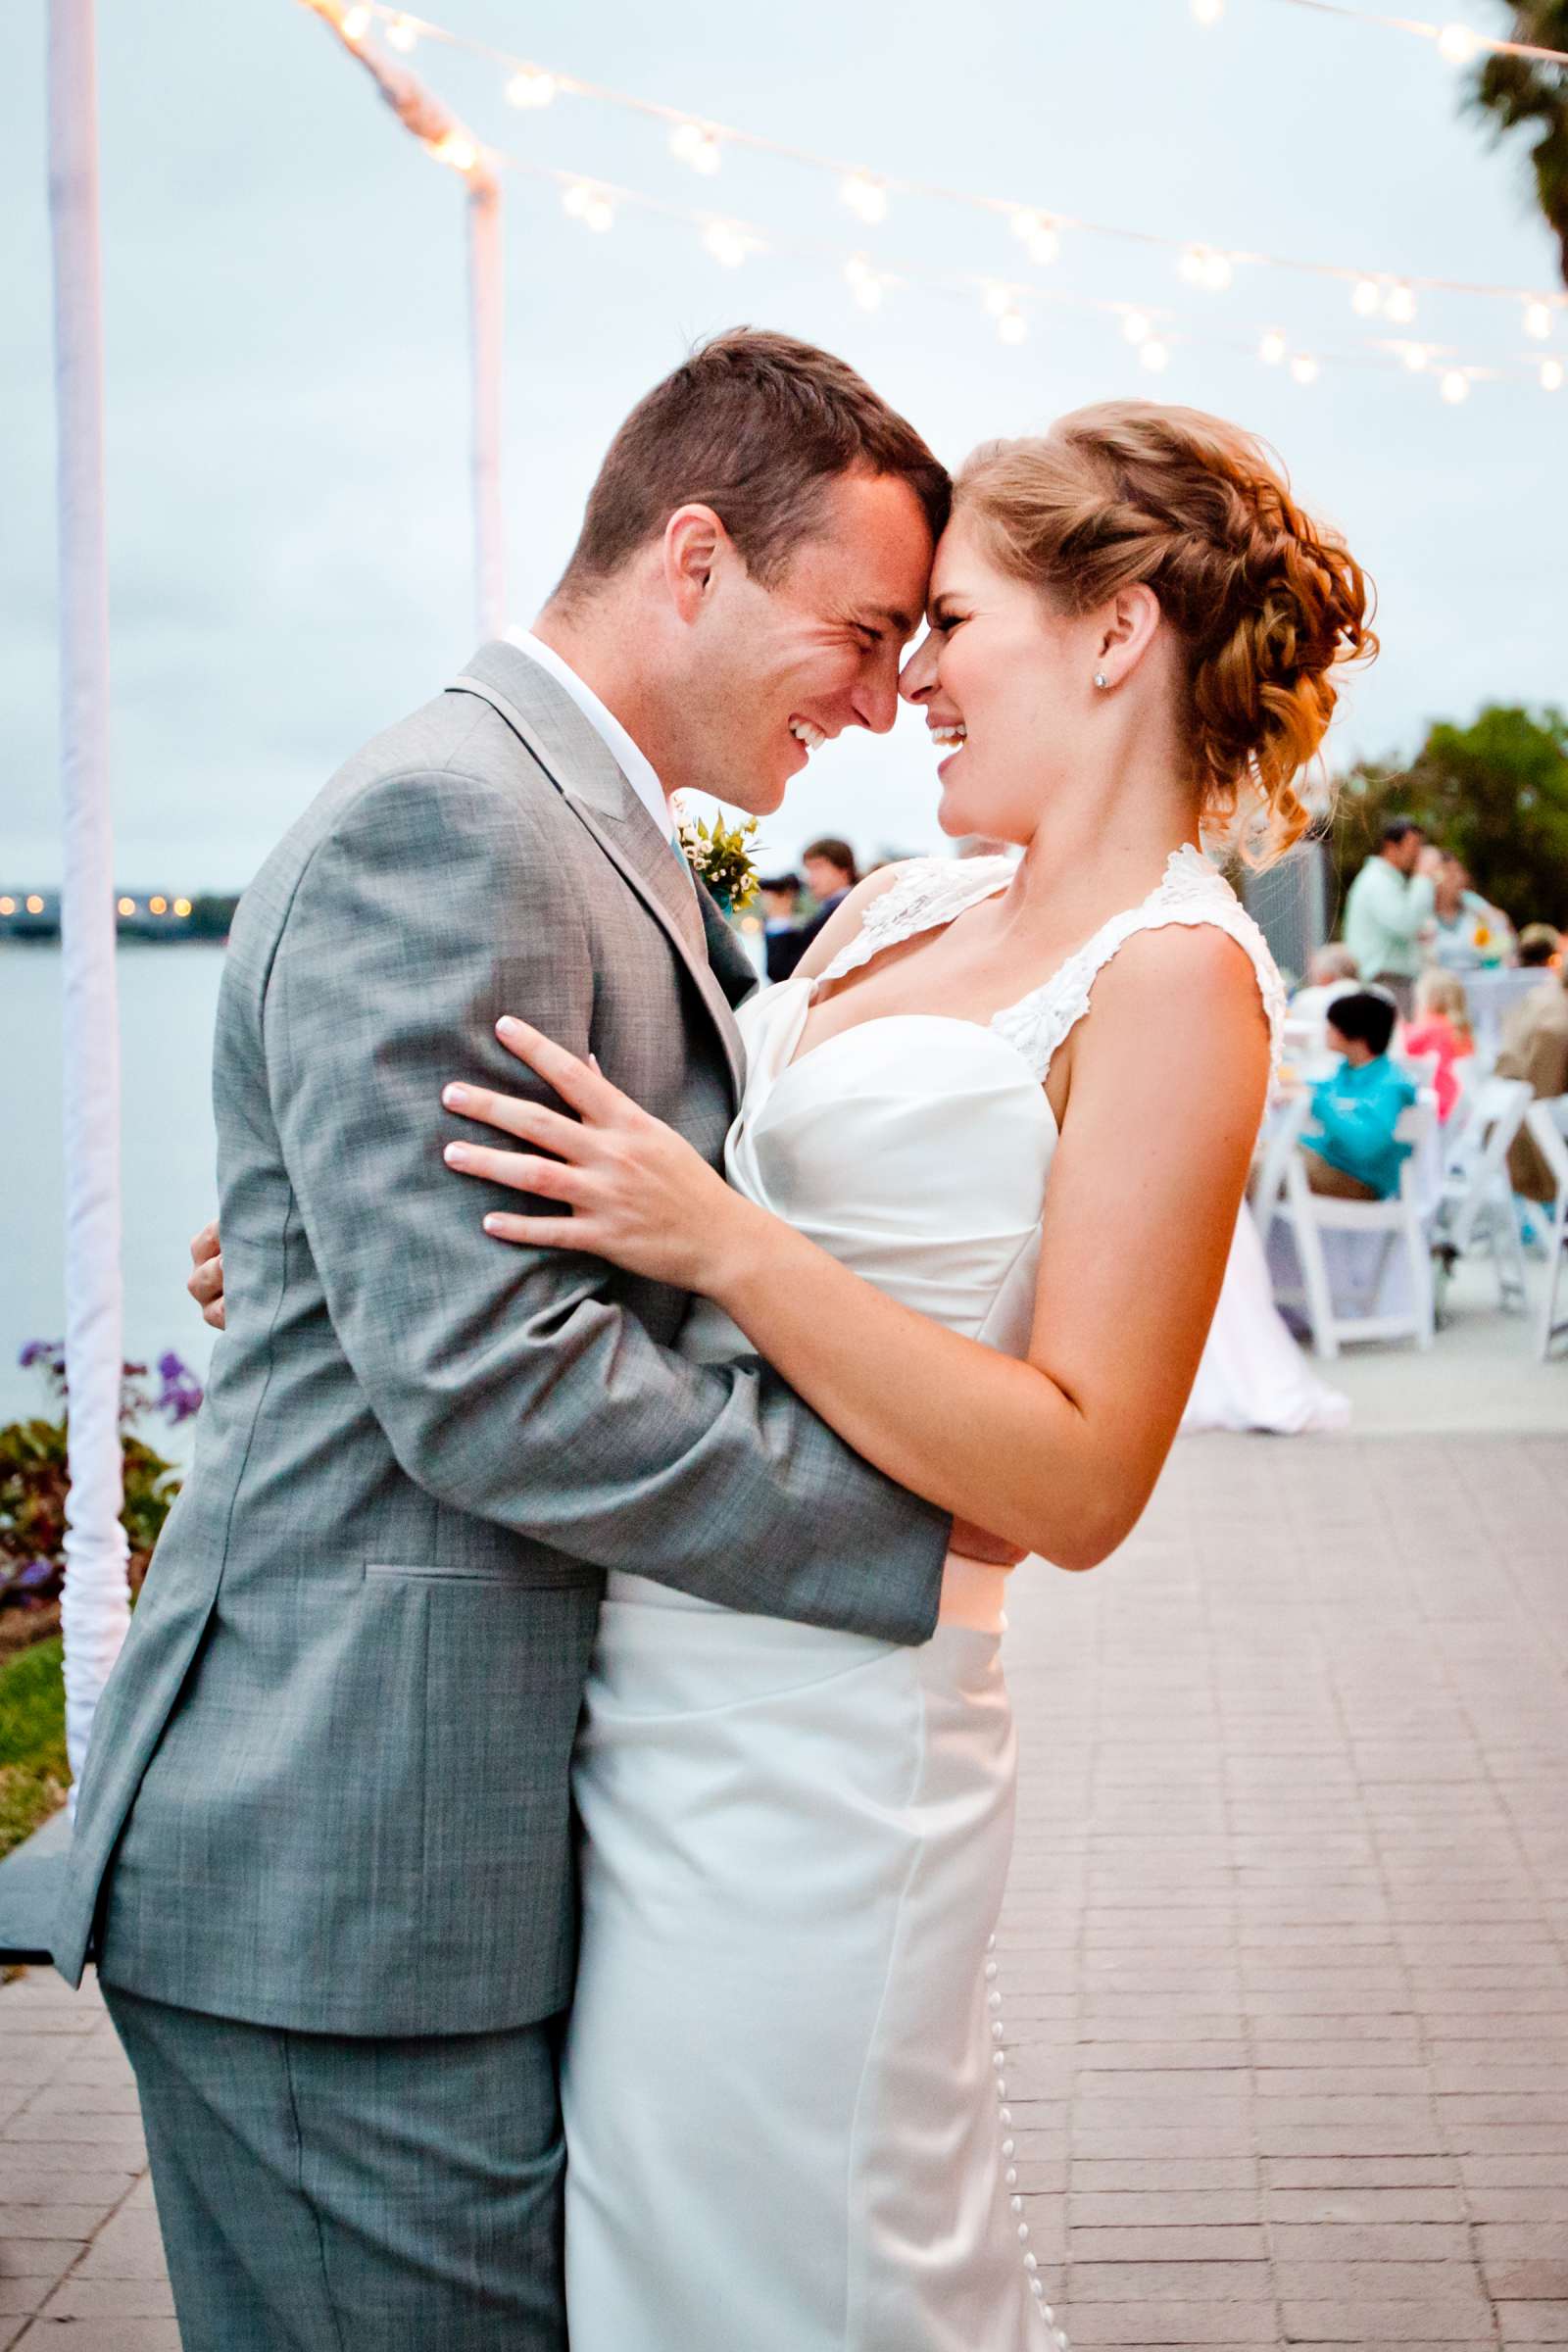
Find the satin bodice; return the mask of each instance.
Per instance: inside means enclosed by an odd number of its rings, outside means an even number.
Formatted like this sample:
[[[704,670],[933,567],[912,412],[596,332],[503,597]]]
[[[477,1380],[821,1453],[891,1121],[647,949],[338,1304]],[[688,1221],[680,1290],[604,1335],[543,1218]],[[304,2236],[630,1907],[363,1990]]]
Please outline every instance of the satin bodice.
[[[745,1098],[726,1144],[727,1179],[898,1301],[955,1330],[1020,1356],[1030,1336],[1043,1200],[1057,1130],[1043,1088],[1016,1049],[993,1029],[941,1014],[897,1014],[865,1020],[799,1054],[813,984],[793,978],[752,1001],[740,1015],[749,1063]],[[708,1360],[735,1355],[749,1345],[720,1311],[703,1301],[688,1322],[681,1346]]]
[[[796,976],[754,998],[739,1014],[749,1069],[742,1101],[725,1145],[727,1180],[891,1298],[960,1334],[1021,1359],[1031,1340],[1046,1192],[1058,1130],[1044,1086],[1054,1051],[1088,1010],[1097,974],[1131,935],[1168,924],[1214,924],[1236,939],[1252,960],[1277,1054],[1285,993],[1261,934],[1215,866],[1194,847],[1175,853],[1149,898],[1112,918],[1043,983],[984,1023],[927,1011],[869,1016],[804,1050],[801,1043],[815,988],[867,962],[886,946],[943,924],[1008,885],[1010,859],[913,860],[867,908],[862,928],[816,982]],[[944,1582],[943,1618],[986,1629],[999,1622],[1004,1574],[953,1558]],[[698,1301],[682,1333],[682,1350],[706,1362],[753,1352],[748,1338],[710,1301]]]
[[[728,1181],[902,1303],[958,1332],[1018,1356],[1030,1341],[1042,1211],[1057,1129],[1044,1089],[1053,1054],[1089,1008],[1096,976],[1131,935],[1169,924],[1213,924],[1235,938],[1252,959],[1276,1050],[1286,1001],[1263,937],[1212,861],[1192,846],[1171,856],[1161,880],[1143,902],[1110,919],[1043,983],[982,1024],[945,1013],[874,1015],[800,1050],[814,989],[869,961],[888,945],[944,925],[1009,883],[1010,859],[912,860],[867,908],[862,927],[816,983],[797,976],[754,998],[739,1014],[749,1064],[743,1099],[725,1145]],[[749,1343],[717,1309],[703,1301],[686,1324],[682,1348],[710,1361],[749,1350]]]

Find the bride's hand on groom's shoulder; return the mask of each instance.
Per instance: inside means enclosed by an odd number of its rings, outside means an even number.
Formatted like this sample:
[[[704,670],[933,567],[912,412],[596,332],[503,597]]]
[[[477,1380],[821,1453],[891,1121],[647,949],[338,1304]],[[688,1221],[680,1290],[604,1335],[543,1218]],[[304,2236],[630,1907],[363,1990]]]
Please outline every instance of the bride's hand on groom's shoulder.
[[[443,1105],[461,1117],[498,1130],[526,1147],[520,1151],[462,1141],[447,1145],[444,1158],[456,1172],[562,1206],[564,1213],[537,1214],[493,1210],[482,1217],[485,1231],[508,1243],[596,1254],[629,1271],[685,1290],[711,1294],[729,1243],[761,1213],[731,1190],[684,1139],[611,1084],[594,1063],[582,1060],[518,1019],[499,1021],[496,1034],[506,1049],[539,1076],[572,1116],[531,1101],[469,1085],[452,1084],[443,1091]]]
[[[215,1330],[224,1329],[224,1282],[219,1226],[216,1220],[207,1224],[191,1239],[190,1248],[193,1269],[186,1286],[189,1295],[202,1311],[204,1321]]]

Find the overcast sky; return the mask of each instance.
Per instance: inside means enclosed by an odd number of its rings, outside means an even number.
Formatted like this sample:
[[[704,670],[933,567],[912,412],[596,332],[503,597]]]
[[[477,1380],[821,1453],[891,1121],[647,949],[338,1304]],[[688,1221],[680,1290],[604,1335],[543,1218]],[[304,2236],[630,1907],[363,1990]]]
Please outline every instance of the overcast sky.
[[[133,887],[234,887],[359,739],[435,691],[472,646],[462,188],[416,148],[322,26],[293,0],[102,7],[101,65],[118,872]],[[1004,347],[976,298],[906,287],[871,316],[856,307],[836,259],[854,248],[936,272],[997,270],[1068,291],[1150,303],[1235,349],[1177,343],[1159,392],[1239,417],[1277,444],[1302,495],[1341,522],[1380,586],[1384,658],[1347,704],[1338,752],[1408,755],[1431,717],[1468,718],[1484,701],[1565,699],[1568,394],[1496,383],[1449,409],[1431,379],[1333,364],[1372,333],[1337,284],[1247,268],[1224,296],[1183,286],[1169,255],[1068,233],[1054,266],[1034,271],[1003,220],[912,198],[861,229],[821,175],[733,151],[710,182],[674,160],[659,125],[583,99],[521,116],[503,103],[499,70],[424,43],[411,62],[490,140],[674,202],[725,210],[830,252],[762,254],[725,271],[684,224],[627,215],[604,237],[564,218],[557,191],[520,176],[508,183],[507,496],[512,610],[527,620],[564,560],[596,460],[623,411],[699,335],[742,319],[789,328],[844,351],[956,462],[978,437],[1032,429],[1084,400],[1154,389],[1110,318],[1041,307],[1022,345]],[[1216,29],[1199,28],[1185,0],[987,1],[874,9],[861,0],[793,0],[788,10],[676,0],[429,0],[442,23],[591,79],[883,170],[1140,229],[1364,268],[1551,287],[1553,250],[1527,198],[1523,154],[1495,150],[1457,110],[1458,76],[1425,44],[1265,0],[1232,0]],[[14,0],[0,96],[0,883],[57,879],[55,583],[43,0]],[[884,743],[852,737],[822,755],[766,832],[775,858],[830,826],[871,851],[935,843],[930,753],[902,727]],[[1415,331],[1479,363],[1538,358],[1516,304],[1426,297]],[[1325,366],[1307,389],[1253,357],[1258,332],[1276,322]],[[1474,23],[1501,28],[1505,12],[1473,0]],[[1568,314],[1550,347],[1568,360]]]

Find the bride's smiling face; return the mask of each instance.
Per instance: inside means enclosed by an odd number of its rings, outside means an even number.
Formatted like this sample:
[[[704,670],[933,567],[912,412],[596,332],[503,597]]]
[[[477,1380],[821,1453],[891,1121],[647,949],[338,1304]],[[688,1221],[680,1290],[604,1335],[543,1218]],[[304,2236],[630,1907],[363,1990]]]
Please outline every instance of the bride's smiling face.
[[[1055,785],[1073,773],[1074,752],[1092,693],[1094,618],[1058,615],[1037,589],[1000,568],[968,513],[958,509],[937,548],[927,602],[929,631],[901,673],[901,695],[922,710],[942,758],[939,822],[949,836],[983,835],[1011,842],[1029,842]]]

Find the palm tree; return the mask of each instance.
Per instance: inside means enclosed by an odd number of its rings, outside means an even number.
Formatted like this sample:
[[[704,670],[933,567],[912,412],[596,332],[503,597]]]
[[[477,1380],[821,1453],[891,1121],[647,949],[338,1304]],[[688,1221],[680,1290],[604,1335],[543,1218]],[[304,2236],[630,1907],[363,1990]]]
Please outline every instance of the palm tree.
[[[1568,68],[1515,56],[1492,54],[1480,68],[1471,86],[1468,103],[1474,112],[1488,119],[1497,139],[1529,124],[1538,134],[1530,151],[1538,200],[1547,223],[1558,242],[1560,271],[1568,285]],[[1506,12],[1512,20],[1508,37],[1519,43],[1559,52],[1568,51],[1568,0],[1513,0]]]

